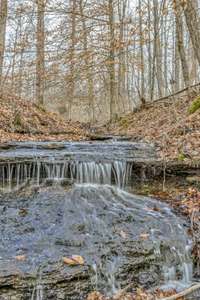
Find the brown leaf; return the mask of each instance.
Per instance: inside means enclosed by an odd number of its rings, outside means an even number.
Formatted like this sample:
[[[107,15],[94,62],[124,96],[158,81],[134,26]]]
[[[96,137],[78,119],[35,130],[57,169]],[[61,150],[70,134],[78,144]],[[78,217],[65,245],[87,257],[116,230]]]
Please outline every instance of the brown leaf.
[[[62,259],[64,263],[70,266],[84,265],[85,263],[84,259],[83,258],[83,257],[76,255],[74,255],[70,258],[66,257],[62,257],[64,258]]]
[[[73,254],[72,259],[78,263],[80,265],[84,265],[85,263],[85,262],[82,256],[74,255]]]
[[[87,300],[104,300],[105,299],[103,295],[98,292],[95,291],[95,292],[90,293],[87,298]]]
[[[140,237],[142,240],[147,240],[149,238],[149,234],[145,233],[143,234],[141,234]]]
[[[25,261],[26,260],[26,256],[24,255],[17,255],[19,256],[15,256],[15,259],[18,261]]]

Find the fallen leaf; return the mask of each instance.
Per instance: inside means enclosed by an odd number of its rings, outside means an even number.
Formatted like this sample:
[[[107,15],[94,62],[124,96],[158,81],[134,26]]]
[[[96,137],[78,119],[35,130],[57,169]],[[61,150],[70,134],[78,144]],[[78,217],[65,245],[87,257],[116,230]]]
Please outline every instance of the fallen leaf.
[[[75,255],[74,255],[70,258],[66,257],[62,257],[64,258],[62,259],[64,263],[70,266],[84,265],[85,263],[84,259],[83,258],[83,257]]]
[[[127,233],[122,230],[121,229],[120,233],[119,233],[122,238],[125,239],[128,237]]]
[[[149,234],[145,233],[143,234],[141,234],[140,237],[142,240],[147,240],[149,238]]]
[[[105,299],[103,295],[98,292],[95,291],[95,292],[90,293],[87,298],[87,300],[104,300]]]
[[[22,217],[24,217],[28,214],[28,210],[24,208],[21,208],[19,211],[19,215]]]
[[[82,256],[73,255],[72,258],[72,259],[78,263],[80,265],[84,265],[85,263],[85,262]]]
[[[153,208],[153,211],[158,212],[162,211],[161,210],[160,208],[155,205]]]
[[[62,259],[65,264],[72,266],[77,265],[77,264],[73,259],[65,257],[62,258]]]
[[[15,259],[18,261],[25,261],[26,260],[26,256],[24,255],[17,255],[19,256],[15,256]]]

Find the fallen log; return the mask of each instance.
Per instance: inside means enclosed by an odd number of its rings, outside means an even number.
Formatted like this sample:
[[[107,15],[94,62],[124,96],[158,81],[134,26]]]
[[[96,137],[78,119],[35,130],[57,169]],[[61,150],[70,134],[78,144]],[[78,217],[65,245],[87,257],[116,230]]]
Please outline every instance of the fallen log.
[[[170,94],[166,96],[162,97],[158,99],[153,100],[151,103],[147,103],[147,106],[150,106],[157,102],[162,102],[164,100],[169,100],[167,99],[172,98],[189,90],[190,89],[191,89],[195,88],[200,87],[200,83],[195,84],[193,85],[180,90],[172,94]]]
[[[193,293],[199,290],[200,290],[200,283],[193,285],[192,287],[188,288],[185,290],[175,295],[168,297],[160,299],[161,300],[178,300],[185,299],[185,297],[189,296]]]

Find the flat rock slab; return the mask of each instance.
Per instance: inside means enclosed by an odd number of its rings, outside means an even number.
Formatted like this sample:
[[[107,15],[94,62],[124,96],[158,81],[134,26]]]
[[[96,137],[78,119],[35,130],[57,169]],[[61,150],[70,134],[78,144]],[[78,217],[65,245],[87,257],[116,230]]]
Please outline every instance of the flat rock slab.
[[[41,159],[58,159],[90,161],[110,161],[114,160],[131,161],[143,161],[147,160],[150,161],[156,159],[156,152],[154,146],[151,144],[142,143],[122,142],[59,142],[61,143],[56,142],[52,143],[44,142],[22,142],[20,143],[13,143],[3,147],[0,147],[0,162],[11,161],[16,160]]]
[[[106,186],[86,184],[87,185],[75,185],[71,190],[67,191],[61,187],[50,187],[30,188],[20,192],[3,195],[0,200],[0,295],[3,300],[15,299],[20,300],[30,300],[33,294],[35,300],[36,290],[41,289],[44,295],[44,299],[59,299],[78,300],[85,299],[86,294],[95,289],[108,293],[114,289],[126,286],[131,282],[135,282],[135,286],[149,287],[159,284],[163,278],[162,268],[164,264],[176,265],[180,263],[170,250],[174,246],[180,254],[186,248],[188,237],[182,221],[172,213],[168,206],[148,198],[135,196],[110,186]],[[72,267],[63,264],[62,257],[69,257],[73,255],[81,255],[85,261],[85,265]]]

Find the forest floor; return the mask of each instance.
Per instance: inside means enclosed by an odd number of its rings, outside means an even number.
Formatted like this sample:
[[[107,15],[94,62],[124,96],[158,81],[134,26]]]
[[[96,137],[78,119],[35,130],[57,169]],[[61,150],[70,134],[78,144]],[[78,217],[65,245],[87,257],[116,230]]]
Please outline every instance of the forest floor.
[[[166,160],[176,160],[183,161],[188,159],[191,160],[200,160],[200,99],[198,103],[198,96],[194,96],[189,98],[184,94],[172,98],[168,98],[164,100],[148,104],[147,106],[140,110],[122,117],[115,121],[107,125],[105,129],[109,134],[122,135],[128,136],[134,140],[139,141],[141,140],[155,143],[160,157]],[[191,113],[191,107],[194,108],[194,100],[197,107],[196,112]]]
[[[68,140],[72,141],[77,140],[82,140],[86,139],[87,133],[82,124],[78,122],[68,122],[63,120],[56,113],[47,112],[42,108],[37,106],[29,101],[25,101],[14,96],[5,96],[0,99],[0,143],[15,141],[39,141]]]

